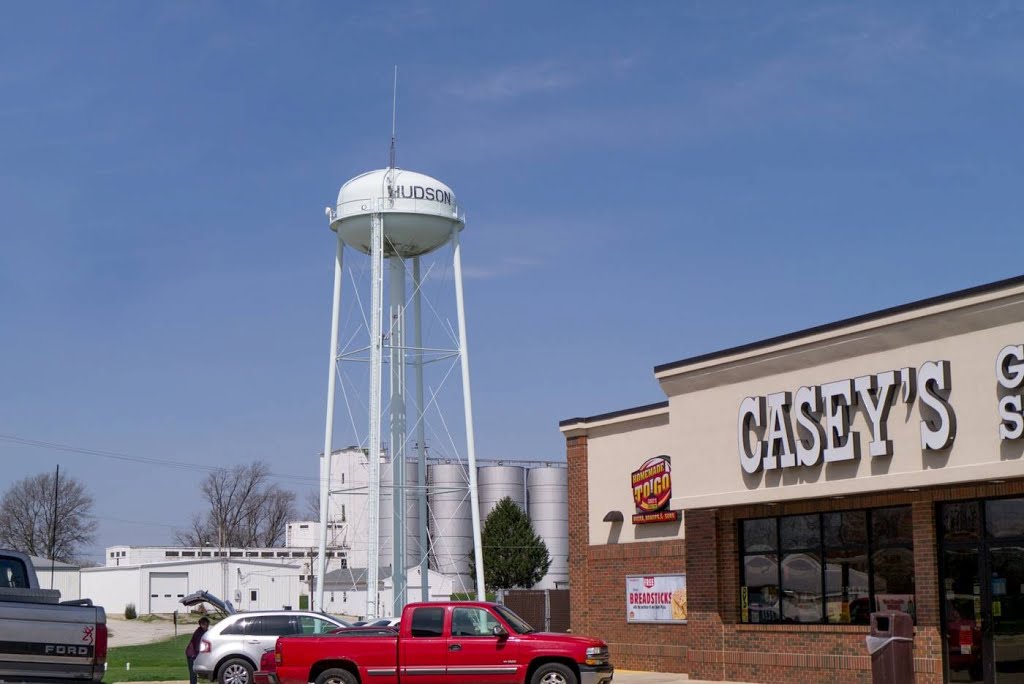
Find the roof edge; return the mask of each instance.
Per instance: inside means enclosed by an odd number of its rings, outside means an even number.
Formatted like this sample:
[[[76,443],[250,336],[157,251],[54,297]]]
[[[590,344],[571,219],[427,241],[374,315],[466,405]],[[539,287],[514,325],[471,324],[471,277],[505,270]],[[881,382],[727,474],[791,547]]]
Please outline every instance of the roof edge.
[[[655,366],[654,373],[658,374],[695,364],[728,357],[819,334],[932,306],[1016,286],[1024,285],[1024,274],[997,281],[915,301],[860,315],[764,339]]]
[[[612,419],[645,412],[653,410],[668,408],[669,402],[667,400],[659,402],[600,414],[587,417],[575,417],[560,421],[558,426],[561,428],[574,425],[583,424]]]

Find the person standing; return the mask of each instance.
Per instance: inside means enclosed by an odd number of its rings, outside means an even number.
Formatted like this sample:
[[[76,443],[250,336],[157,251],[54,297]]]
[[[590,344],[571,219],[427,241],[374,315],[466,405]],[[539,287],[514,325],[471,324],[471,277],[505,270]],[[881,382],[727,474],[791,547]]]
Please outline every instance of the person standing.
[[[200,644],[202,637],[209,628],[209,619],[204,617],[199,620],[197,629],[194,632],[185,650],[187,661],[190,684],[198,684],[197,676],[194,671],[194,662],[200,651]]]

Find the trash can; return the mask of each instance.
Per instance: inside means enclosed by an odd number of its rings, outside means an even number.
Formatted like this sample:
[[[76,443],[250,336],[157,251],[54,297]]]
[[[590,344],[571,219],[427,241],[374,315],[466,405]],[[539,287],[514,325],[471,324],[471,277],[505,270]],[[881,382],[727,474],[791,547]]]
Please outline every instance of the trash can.
[[[914,682],[913,651],[913,620],[909,614],[897,611],[873,612],[870,617],[870,631],[867,639],[867,649],[871,656],[872,670],[872,684],[904,684]]]

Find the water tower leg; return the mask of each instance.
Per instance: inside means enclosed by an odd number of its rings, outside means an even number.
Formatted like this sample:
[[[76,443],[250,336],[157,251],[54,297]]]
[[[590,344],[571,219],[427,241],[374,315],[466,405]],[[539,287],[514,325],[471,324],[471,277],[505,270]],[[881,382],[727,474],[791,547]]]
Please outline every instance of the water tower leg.
[[[392,567],[393,597],[392,615],[399,616],[407,601],[406,550],[406,481],[405,458],[406,422],[405,341],[405,268],[401,257],[390,257],[390,275],[389,279],[390,301],[389,367],[390,375],[390,434],[392,477],[393,530],[392,547],[393,552]]]
[[[456,228],[452,236],[454,251],[453,261],[458,315],[459,339],[463,390],[470,498],[474,549],[475,577],[477,600],[486,600],[482,546],[476,459],[470,381],[469,360],[463,288],[463,282],[459,233]]]
[[[371,292],[370,371],[368,454],[367,546],[368,550],[366,617],[378,617],[378,609],[380,550],[379,545],[381,426],[381,393],[383,353],[382,324],[383,290],[383,214],[376,210],[371,216]]]
[[[420,553],[421,601],[425,602],[429,600],[428,540],[427,532],[428,518],[426,492],[426,455],[423,374],[421,284],[420,257],[413,257],[412,275],[413,281],[413,344],[415,348],[414,365],[416,398],[418,462],[417,501],[420,525],[418,530]]]
[[[341,294],[343,257],[344,242],[338,236],[337,243],[332,304],[332,315],[328,385],[324,449],[320,467],[320,530],[319,551],[316,574],[317,590],[315,598],[315,608],[323,612],[324,589],[326,570],[326,553],[329,513],[329,495],[331,471],[331,456],[333,449],[333,439],[336,369],[338,350],[339,321]]]

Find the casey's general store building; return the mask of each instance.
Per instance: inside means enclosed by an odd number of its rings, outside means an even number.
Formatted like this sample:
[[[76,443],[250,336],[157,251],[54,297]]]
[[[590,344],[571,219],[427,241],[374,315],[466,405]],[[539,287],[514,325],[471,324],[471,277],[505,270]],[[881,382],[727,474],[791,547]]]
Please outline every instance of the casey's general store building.
[[[870,658],[864,645],[871,611],[902,610],[914,616],[914,657],[917,682],[1024,682],[1024,278],[1016,278],[654,368],[667,401],[560,423],[567,442],[573,631],[606,638],[618,667],[691,673],[691,677],[759,682],[870,682]]]

